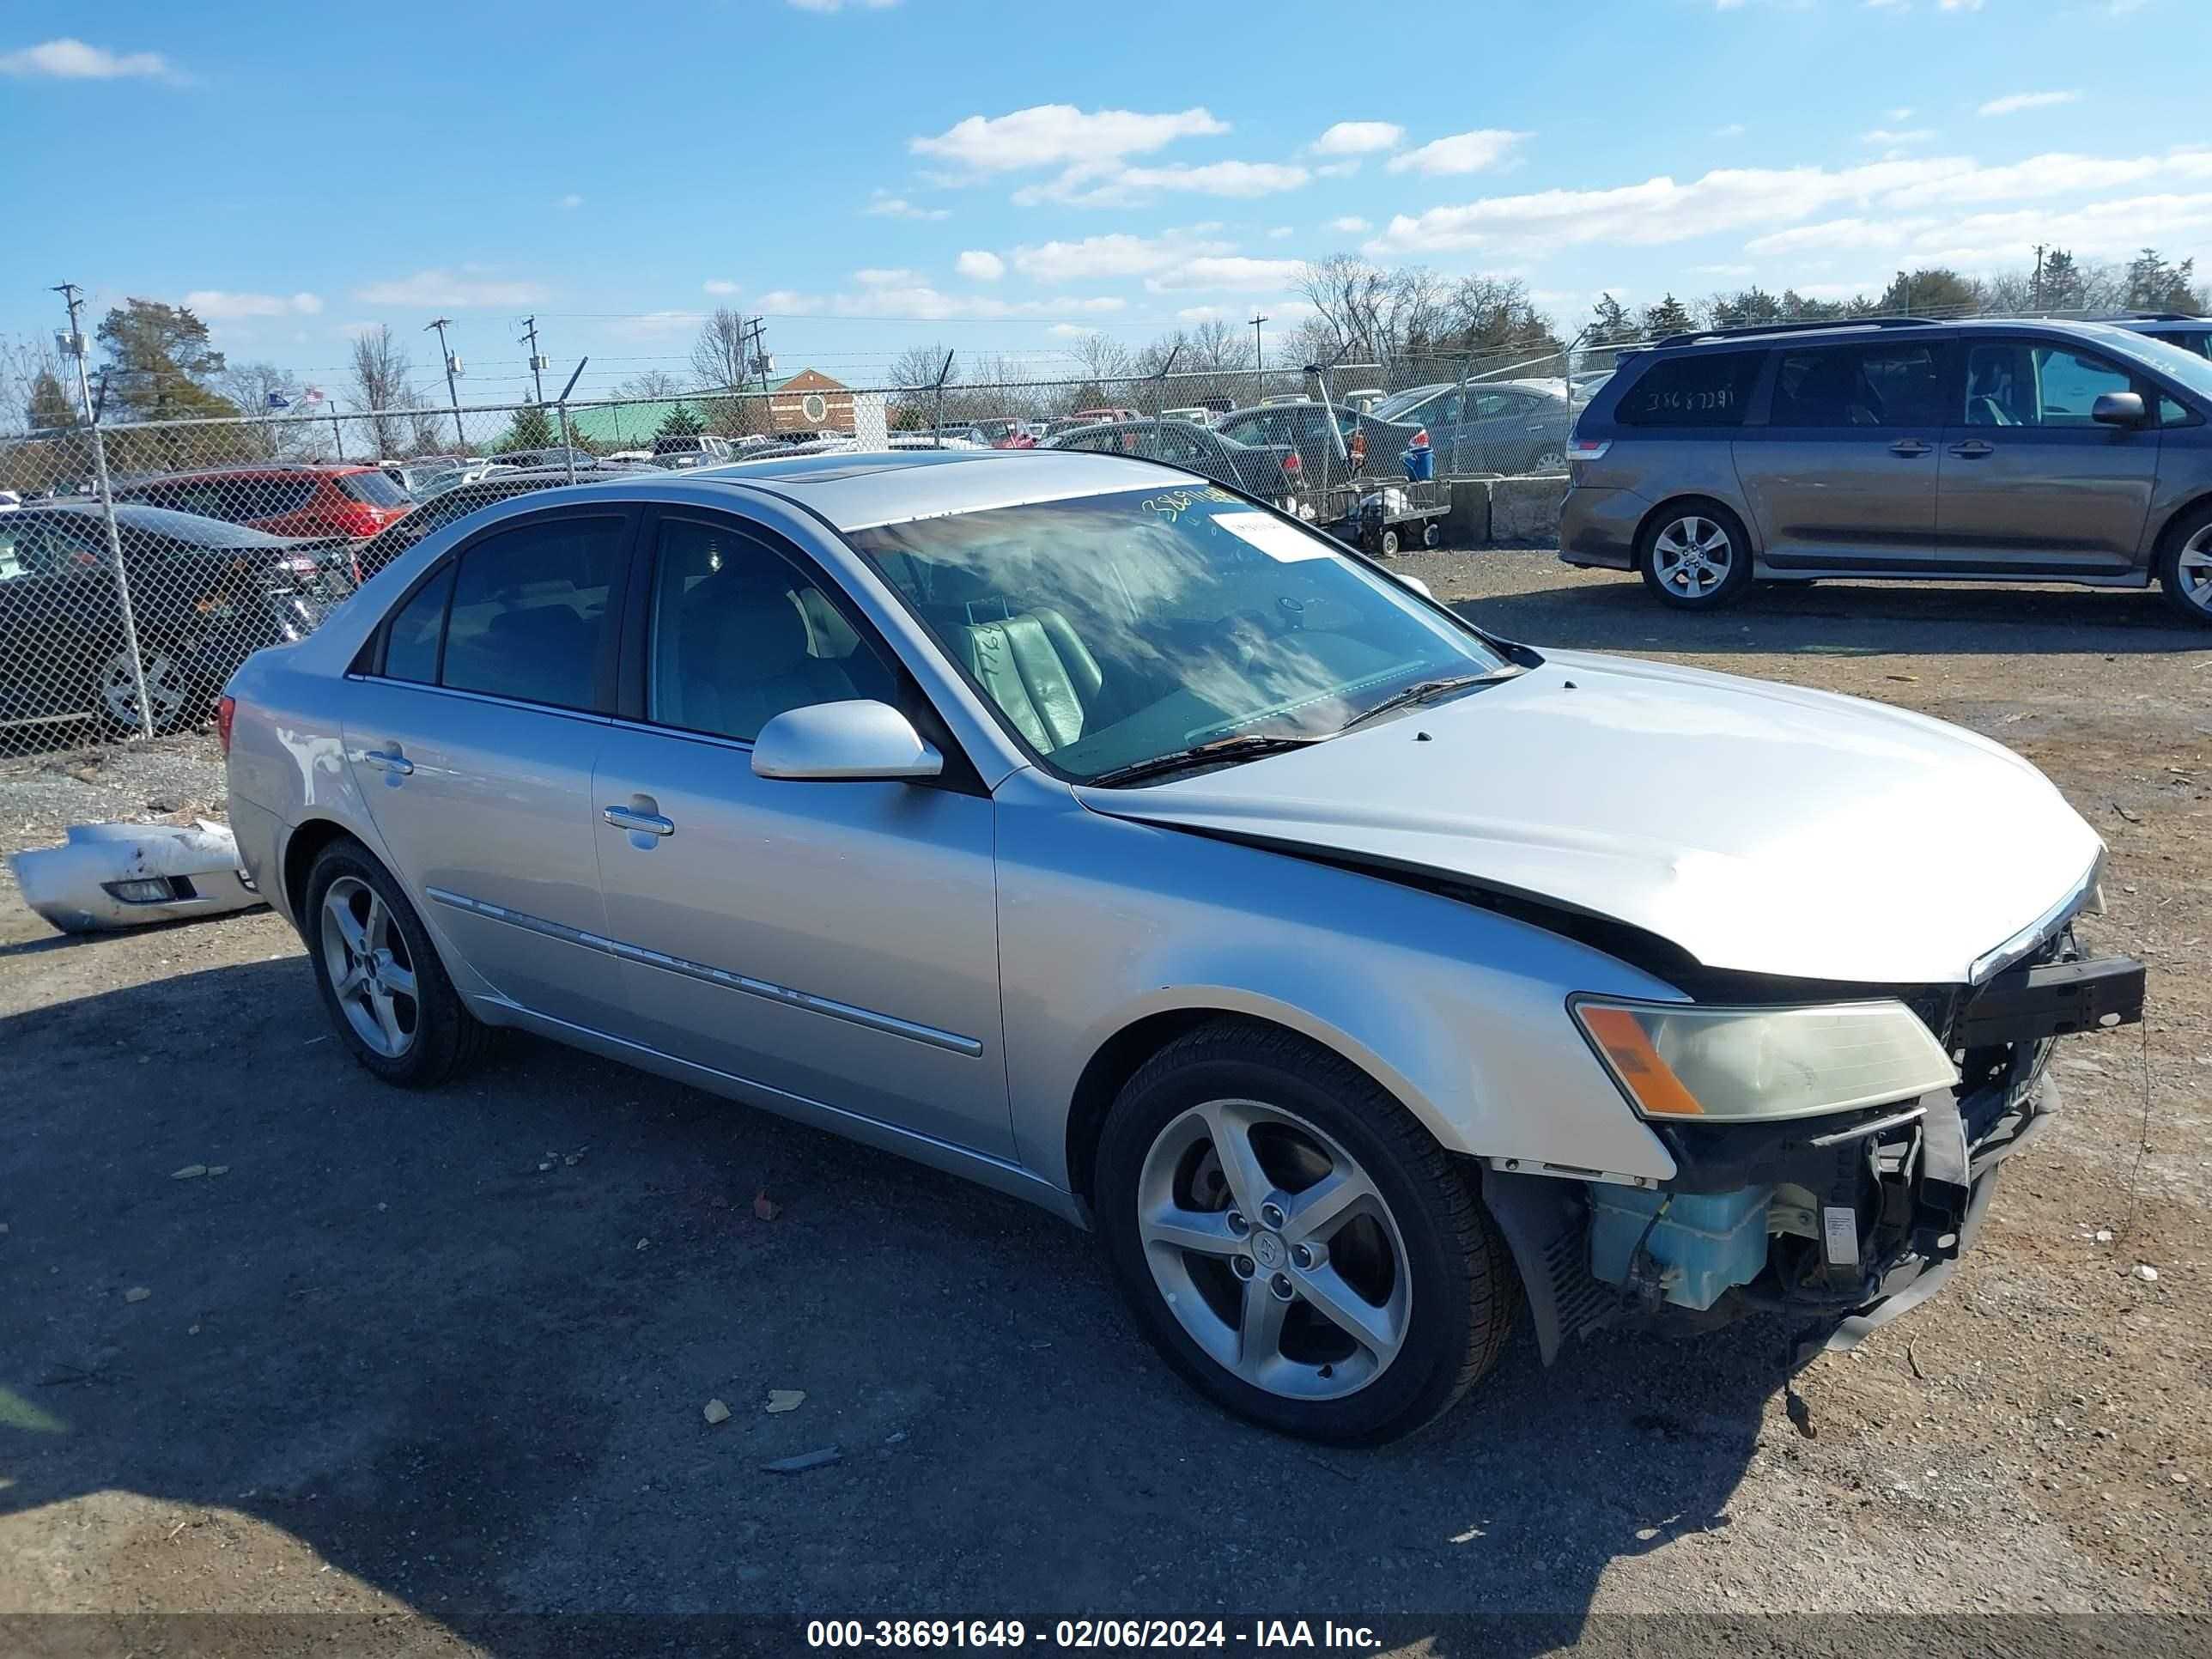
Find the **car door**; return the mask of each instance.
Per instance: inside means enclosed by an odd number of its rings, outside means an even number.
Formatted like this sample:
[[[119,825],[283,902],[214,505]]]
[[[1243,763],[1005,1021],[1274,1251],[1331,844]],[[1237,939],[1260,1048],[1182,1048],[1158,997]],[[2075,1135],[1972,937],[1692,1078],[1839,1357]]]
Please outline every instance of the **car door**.
[[[1936,556],[1944,414],[1955,371],[1955,354],[1948,340],[1883,337],[1844,343],[1785,348],[1774,353],[1766,422],[1741,428],[1733,441],[1736,470],[1757,524],[1767,564],[1775,568],[1923,568]]]
[[[373,643],[368,669],[349,684],[343,728],[347,763],[392,861],[428,920],[499,995],[543,1017],[595,1030],[618,1029],[628,1015],[619,970],[607,947],[591,778],[611,709],[621,597],[635,510],[611,505],[561,507],[488,526],[413,585]]]
[[[96,563],[80,557],[81,546],[63,520],[80,515],[18,509],[0,514],[0,727],[68,722],[99,710],[105,659],[121,651],[120,612],[115,600],[112,571],[104,553]],[[85,520],[98,530],[100,520],[87,514]]]
[[[633,1040],[769,1092],[823,1105],[999,1158],[1014,1155],[1001,1050],[993,801],[955,775],[924,782],[764,780],[751,771],[751,742],[769,719],[790,708],[857,698],[893,702],[931,720],[893,658],[817,567],[773,533],[730,516],[667,508],[647,530],[648,558],[633,598],[625,673],[626,718],[610,729],[596,769],[593,800],[608,929],[623,954]]]
[[[2149,411],[2158,409],[2158,387],[2113,360],[2071,342],[2024,337],[1965,341],[1963,398],[1944,430],[1940,538],[1946,565],[1965,570],[2060,574],[2118,574],[2136,567],[2156,482],[2160,437],[2152,421],[2135,428],[2101,425],[2091,418],[2095,398],[2108,392],[2138,392]]]

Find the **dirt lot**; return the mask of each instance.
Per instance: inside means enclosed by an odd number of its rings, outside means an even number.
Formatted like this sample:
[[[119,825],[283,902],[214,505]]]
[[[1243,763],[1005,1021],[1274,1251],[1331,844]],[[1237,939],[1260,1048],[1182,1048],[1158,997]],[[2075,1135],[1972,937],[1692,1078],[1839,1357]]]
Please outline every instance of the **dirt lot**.
[[[1415,1441],[1373,1455],[1314,1450],[1226,1422],[1176,1383],[1126,1327],[1089,1240],[1010,1200],[682,1088],[526,1042],[463,1087],[418,1097],[375,1085],[326,1034],[296,939],[268,913],[92,942],[60,941],[0,890],[0,1610],[369,1610],[390,1650],[507,1649],[497,1616],[512,1610],[960,1613],[1544,1611],[1566,1619],[1612,1610],[2204,1611],[2212,1605],[2212,640],[2167,624],[2154,598],[2063,591],[1821,586],[1692,620],[1658,611],[1630,578],[1570,572],[1538,552],[1419,555],[1407,564],[1492,628],[1525,641],[1659,655],[1899,702],[1990,733],[2042,765],[2112,845],[2108,914],[2089,936],[2150,964],[2148,1027],[2072,1042],[2060,1065],[2064,1115],[2009,1168],[1981,1244],[1941,1298],[1804,1379],[1819,1437],[1801,1439],[1781,1413],[1778,1342],[1759,1329],[1688,1346],[1618,1338],[1582,1346],[1545,1376],[1524,1344],[1460,1412]],[[70,817],[216,805],[220,769],[204,737],[100,760],[0,763],[0,834],[10,848],[49,841]],[[763,1462],[832,1445],[841,1461],[793,1475]],[[767,1413],[769,1389],[805,1390],[796,1410]]]

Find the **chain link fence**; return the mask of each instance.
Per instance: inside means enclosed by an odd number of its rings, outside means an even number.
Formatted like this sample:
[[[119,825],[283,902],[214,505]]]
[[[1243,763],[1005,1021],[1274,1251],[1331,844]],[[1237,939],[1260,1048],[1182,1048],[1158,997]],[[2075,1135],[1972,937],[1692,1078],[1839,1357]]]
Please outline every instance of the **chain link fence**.
[[[1158,371],[981,384],[951,378],[919,386],[734,387],[661,398],[142,422],[80,422],[0,440],[0,755],[176,731],[204,723],[228,676],[256,648],[300,637],[414,541],[469,512],[528,490],[643,470],[678,470],[817,449],[1065,446],[1170,460],[1273,501],[1318,524],[1342,524],[1379,492],[1416,488],[1411,479],[1558,471],[1583,397],[1578,355],[1506,350],[1468,356],[1250,368],[1163,365]]]

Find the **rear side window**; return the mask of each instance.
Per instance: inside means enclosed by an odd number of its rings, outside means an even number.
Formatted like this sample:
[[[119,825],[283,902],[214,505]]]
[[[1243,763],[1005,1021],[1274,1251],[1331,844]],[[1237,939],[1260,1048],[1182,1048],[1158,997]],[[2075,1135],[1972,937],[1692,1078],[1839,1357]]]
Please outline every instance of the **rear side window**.
[[[454,584],[440,683],[450,687],[567,708],[588,708],[595,704],[598,667],[613,623],[607,614],[625,528],[623,518],[552,518],[489,536],[463,551]]]
[[[1860,343],[1784,351],[1778,368],[1769,422],[1775,427],[1815,428],[1879,428],[1943,425],[1946,413],[1941,380],[1941,362],[1935,349],[1924,343]]]
[[[387,678],[422,684],[434,684],[437,678],[438,651],[453,578],[453,567],[448,563],[432,580],[423,585],[392,620],[387,635],[384,672]]]
[[[224,487],[232,492],[244,494],[248,516],[257,518],[274,517],[300,511],[309,505],[316,488],[313,477],[293,478],[260,478]],[[234,512],[222,516],[238,517]]]
[[[381,471],[364,471],[360,473],[338,475],[335,481],[340,491],[355,501],[380,507],[405,506],[408,498],[395,483]]]
[[[1656,428],[1735,427],[1742,425],[1750,393],[1762,363],[1762,351],[1694,352],[1660,356],[1621,396],[1613,418],[1624,425]]]

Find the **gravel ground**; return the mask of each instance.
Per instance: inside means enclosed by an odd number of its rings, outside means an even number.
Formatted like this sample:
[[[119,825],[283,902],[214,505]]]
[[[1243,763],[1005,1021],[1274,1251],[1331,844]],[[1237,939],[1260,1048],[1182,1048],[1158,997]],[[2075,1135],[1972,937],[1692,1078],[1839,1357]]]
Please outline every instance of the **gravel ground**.
[[[1311,1449],[1224,1421],[1175,1382],[1126,1326],[1089,1240],[1010,1200],[671,1084],[520,1040],[470,1082],[428,1097],[385,1091],[352,1066],[323,1023],[295,937],[266,912],[88,942],[61,941],[0,892],[0,1611],[358,1611],[380,1651],[511,1650],[501,1615],[524,1611],[1443,1614],[1644,1612],[2197,1612],[2210,1607],[2212,974],[2212,640],[2167,624],[2152,597],[2052,590],[1820,586],[1695,619],[1659,611],[1627,577],[1569,571],[1540,552],[1417,555],[1406,566],[1494,629],[1534,642],[1647,653],[1908,705],[1994,735],[2042,765],[2111,843],[2110,908],[2090,941],[2150,964],[2148,1024],[2066,1046],[2062,1118],[2008,1167],[1981,1243],[1941,1297],[1803,1379],[1819,1437],[1801,1439],[1780,1411],[1778,1343],[1757,1328],[1688,1344],[1608,1337],[1540,1372],[1525,1342],[1460,1411],[1410,1443],[1369,1455]],[[204,737],[0,765],[0,838],[40,845],[75,817],[205,811],[220,803],[219,762]],[[832,1445],[840,1461],[794,1475],[762,1464]],[[795,1410],[768,1412],[769,1389],[804,1390]]]

